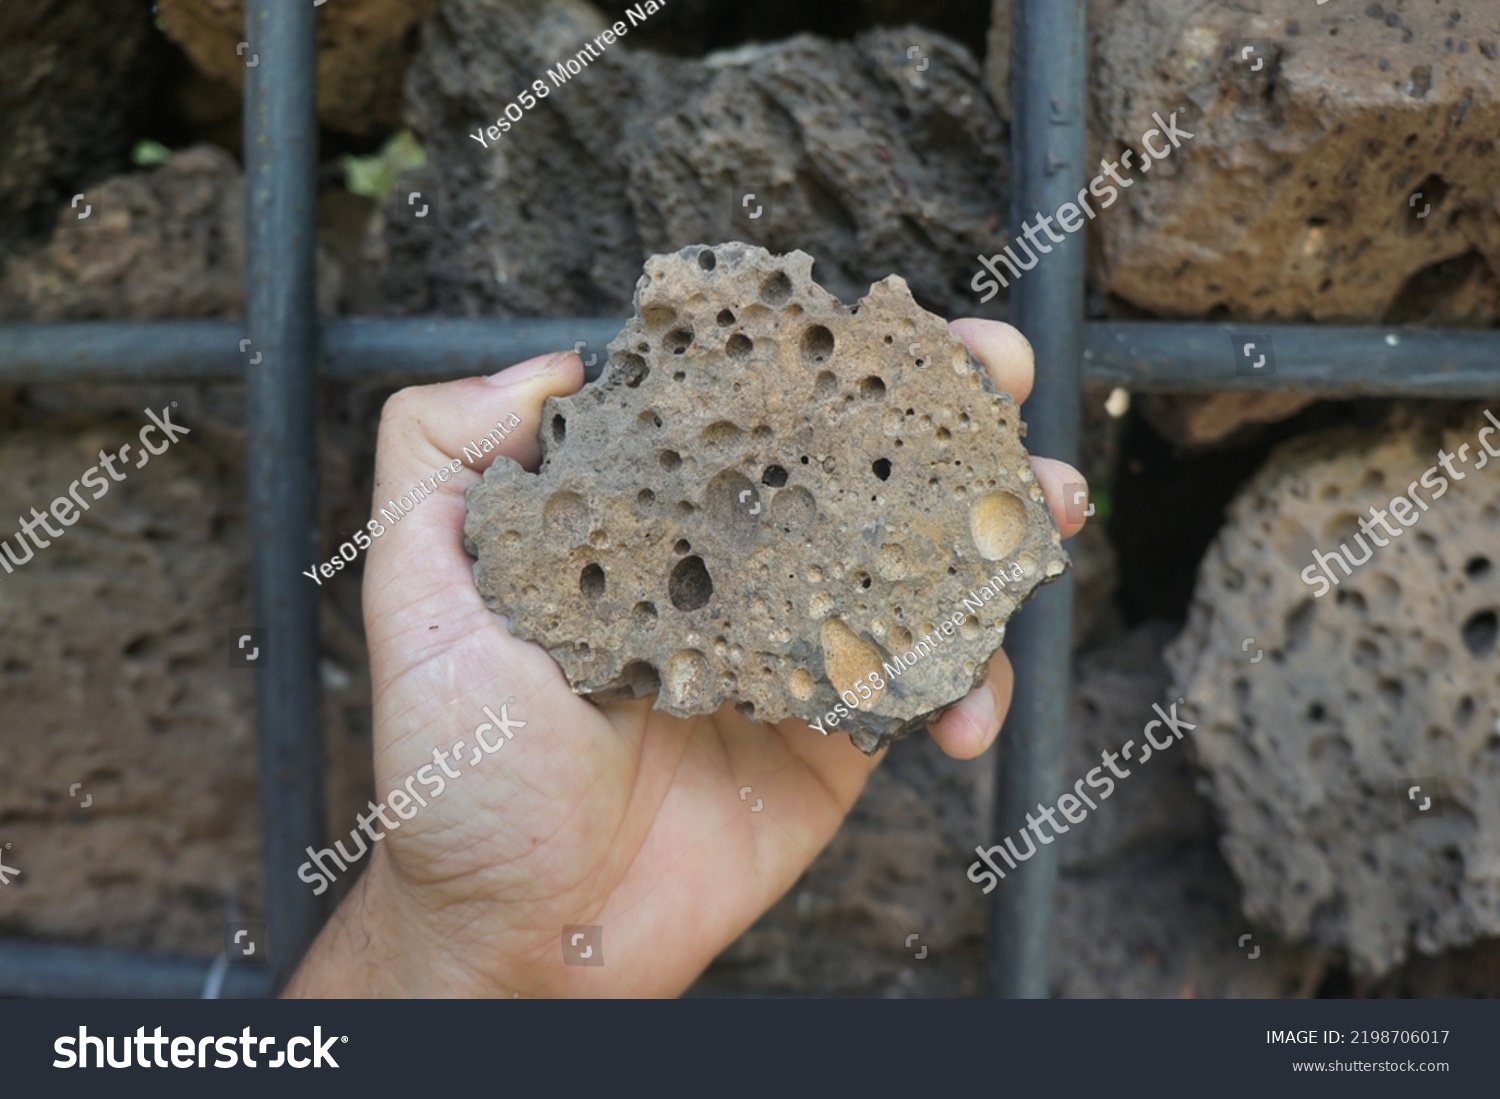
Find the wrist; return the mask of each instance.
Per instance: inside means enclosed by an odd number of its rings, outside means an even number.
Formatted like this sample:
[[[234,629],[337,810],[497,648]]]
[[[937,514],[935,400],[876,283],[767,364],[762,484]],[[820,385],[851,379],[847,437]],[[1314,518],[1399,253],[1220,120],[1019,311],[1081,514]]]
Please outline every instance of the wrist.
[[[403,879],[382,848],[376,847],[367,870],[325,925],[283,994],[291,998],[509,998],[520,991],[502,971],[492,950],[479,959],[457,938],[443,930],[443,921],[424,904],[415,889]]]

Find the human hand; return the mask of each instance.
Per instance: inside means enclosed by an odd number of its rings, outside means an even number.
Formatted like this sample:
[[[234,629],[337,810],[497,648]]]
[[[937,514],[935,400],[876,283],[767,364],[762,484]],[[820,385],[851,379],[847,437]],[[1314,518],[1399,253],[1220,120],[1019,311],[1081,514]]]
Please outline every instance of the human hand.
[[[368,869],[319,936],[286,992],[305,996],[667,996],[679,993],[794,883],[840,826],[881,756],[865,757],[843,736],[823,737],[796,718],[770,726],[745,719],[729,704],[712,714],[682,720],[651,710],[652,698],[598,706],[574,694],[558,666],[540,646],[515,640],[479,596],[463,544],[464,493],[501,454],[534,471],[541,457],[536,435],[544,399],[574,393],[584,381],[580,359],[568,354],[530,360],[492,377],[410,388],[393,395],[383,412],[376,457],[376,506],[450,463],[481,426],[519,416],[521,424],[494,452],[463,468],[371,545],[363,592],[374,696],[375,790],[422,793],[427,805],[387,798],[410,814],[372,845]],[[931,725],[930,732],[948,755],[969,760],[991,746],[1010,703],[1014,675],[1002,651],[991,660],[988,679]],[[1001,389],[1024,402],[1034,381],[1031,346],[1009,325],[967,318],[950,326]],[[1064,462],[1033,457],[1035,473],[1065,539],[1081,529],[1064,511],[1064,486],[1084,479]],[[563,925],[602,925],[601,966],[563,964]],[[426,768],[429,779],[447,773],[441,793],[407,781]],[[739,791],[748,785],[764,810],[753,813]],[[496,731],[485,710],[512,722]]]

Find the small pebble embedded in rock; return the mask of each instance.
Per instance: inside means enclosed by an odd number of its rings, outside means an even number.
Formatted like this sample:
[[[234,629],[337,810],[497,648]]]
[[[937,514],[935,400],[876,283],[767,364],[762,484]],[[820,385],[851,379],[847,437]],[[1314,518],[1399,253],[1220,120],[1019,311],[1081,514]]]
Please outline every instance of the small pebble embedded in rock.
[[[656,709],[681,717],[712,713],[727,702],[758,722],[802,721],[829,733],[844,732],[867,754],[934,719],[983,680],[1014,610],[1070,564],[1021,440],[1025,430],[1013,398],[999,392],[942,319],[918,307],[901,277],[887,277],[855,306],[846,306],[811,280],[812,257],[731,243],[651,257],[636,290],[636,315],[615,340],[601,378],[574,395],[544,402],[538,474],[501,457],[467,494],[466,540],[486,605],[509,618],[514,636],[541,644],[558,661],[576,692],[600,702],[657,694]]]

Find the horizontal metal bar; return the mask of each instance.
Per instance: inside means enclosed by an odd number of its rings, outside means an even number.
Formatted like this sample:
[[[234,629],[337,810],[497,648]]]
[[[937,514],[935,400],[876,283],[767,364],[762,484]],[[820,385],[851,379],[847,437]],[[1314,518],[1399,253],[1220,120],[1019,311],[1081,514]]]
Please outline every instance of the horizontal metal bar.
[[[1207,324],[1195,322],[1096,322],[1086,325],[1083,384],[1159,392],[1300,391],[1336,397],[1377,396],[1475,397],[1500,394],[1500,329],[1480,330]],[[573,349],[579,342],[591,377],[602,368],[606,346],[623,327],[623,320],[600,318],[498,320],[425,318],[417,319],[329,319],[324,322],[323,376],[337,381],[392,384],[492,373],[513,363],[551,351]],[[0,384],[72,382],[242,381],[257,351],[253,346],[239,350],[245,331],[238,321],[0,325]],[[1265,368],[1251,374],[1241,350],[1252,339],[1262,339],[1271,352]]]
[[[1210,324],[1171,322],[1124,322],[1089,324],[1084,367],[1084,383],[1158,392],[1295,391],[1339,396],[1477,397],[1500,394],[1500,329],[1470,330],[1297,325]],[[1267,357],[1264,367],[1251,369],[1263,353]],[[1247,356],[1246,344],[1255,346]]]
[[[328,378],[367,381],[373,377],[394,382],[461,377],[494,373],[526,359],[561,350],[578,349],[591,377],[597,377],[607,357],[607,346],[624,328],[624,319],[590,318],[487,320],[426,318],[418,319],[328,321],[325,330]]]
[[[202,998],[214,960],[173,955],[160,955],[95,947],[10,940],[0,942],[0,997],[45,998]],[[235,963],[224,968],[220,998],[262,998],[271,993],[270,969],[260,964]]]

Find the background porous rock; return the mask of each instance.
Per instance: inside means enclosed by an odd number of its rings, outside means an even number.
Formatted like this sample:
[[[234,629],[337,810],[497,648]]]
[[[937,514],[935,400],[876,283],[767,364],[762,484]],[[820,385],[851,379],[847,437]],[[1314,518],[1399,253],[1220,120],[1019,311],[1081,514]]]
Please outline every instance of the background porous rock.
[[[1093,273],[1101,289],[1158,316],[1334,321],[1413,320],[1484,323],[1497,317],[1500,258],[1500,152],[1500,9],[1485,3],[1344,3],[1321,7],[1294,0],[1245,5],[1229,0],[1127,0],[1109,7],[1096,25],[1094,146],[1113,161],[1154,125],[1151,113],[1179,111],[1179,125],[1197,135],[1125,191],[1123,204],[1096,220],[1100,251]]]
[[[819,257],[818,281],[848,301],[891,272],[904,275],[921,305],[947,316],[971,315],[973,259],[1005,217],[1008,153],[999,121],[980,85],[977,61],[960,46],[920,29],[869,31],[848,44],[805,36],[684,61],[638,49],[639,26],[573,78],[550,94],[487,149],[469,135],[493,123],[519,92],[604,30],[606,17],[582,0],[526,0],[508,5],[452,0],[427,21],[407,87],[412,118],[430,157],[426,174],[411,177],[441,195],[438,221],[416,223],[399,208],[408,186],[387,206],[383,248],[391,292],[402,310],[469,315],[625,315],[644,258],[700,241],[743,240],[779,252],[801,249]],[[907,56],[916,45],[928,65]]]
[[[1059,840],[1062,865],[1053,928],[1053,990],[1061,997],[1240,997],[1307,996],[1316,985],[1325,964],[1318,951],[1290,945],[1249,924],[1240,913],[1240,889],[1217,846],[1218,830],[1209,804],[1196,788],[1197,776],[1188,747],[1182,744],[1131,769],[1106,802]],[[1100,765],[1103,750],[1118,752],[1128,740],[1139,744],[1144,724],[1155,716],[1153,704],[1169,705],[1169,673],[1160,655],[1174,628],[1166,622],[1150,621],[1077,658],[1065,779],[1068,784]],[[1255,937],[1241,949],[1240,937],[1249,931]]]
[[[0,321],[74,321],[104,319],[166,320],[239,317],[244,311],[245,247],[244,179],[235,159],[220,149],[204,145],[179,152],[157,169],[122,173],[95,188],[99,222],[83,228],[63,209],[46,245],[0,269]],[[336,311],[341,281],[339,266],[320,251],[318,267],[319,309],[327,314]]]
[[[1379,976],[1416,950],[1429,954],[1500,934],[1500,665],[1495,646],[1500,577],[1495,546],[1500,529],[1500,465],[1476,470],[1476,433],[1486,420],[1469,416],[1440,430],[1421,421],[1374,434],[1336,434],[1297,441],[1281,449],[1231,506],[1227,523],[1202,566],[1189,624],[1169,653],[1177,690],[1200,728],[1191,736],[1224,826],[1223,848],[1245,891],[1245,913],[1287,937],[1342,950],[1358,974]],[[1436,462],[1439,446],[1451,454],[1470,446],[1467,474],[1440,499],[1419,487],[1431,510],[1321,599],[1300,577],[1316,547],[1325,554],[1348,542],[1371,505],[1384,507]],[[1438,812],[1419,815],[1407,794],[1414,783],[1439,790]]]
[[[359,0],[355,3],[335,2],[318,8],[317,92],[319,121],[330,128],[358,135],[374,135],[390,130],[400,118],[402,80],[413,49],[417,23],[435,7],[439,0]],[[242,54],[236,47],[247,38],[243,0],[158,0],[157,7],[167,35],[178,43],[202,72],[242,90],[247,60],[259,53],[252,41]]]
[[[155,71],[163,59],[148,7],[137,0],[31,0],[0,5],[0,243],[46,234],[54,209],[123,160],[156,86]]]

